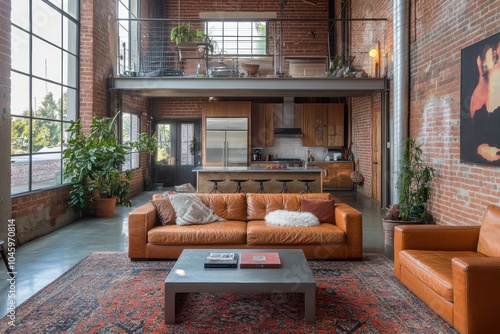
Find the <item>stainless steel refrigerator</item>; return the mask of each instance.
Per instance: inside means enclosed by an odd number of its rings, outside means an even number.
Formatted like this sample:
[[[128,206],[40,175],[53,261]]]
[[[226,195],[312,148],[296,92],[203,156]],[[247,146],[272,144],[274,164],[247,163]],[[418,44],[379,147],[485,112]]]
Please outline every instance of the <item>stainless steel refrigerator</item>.
[[[206,125],[205,160],[205,167],[226,167],[247,166],[248,162],[248,118],[206,118]]]

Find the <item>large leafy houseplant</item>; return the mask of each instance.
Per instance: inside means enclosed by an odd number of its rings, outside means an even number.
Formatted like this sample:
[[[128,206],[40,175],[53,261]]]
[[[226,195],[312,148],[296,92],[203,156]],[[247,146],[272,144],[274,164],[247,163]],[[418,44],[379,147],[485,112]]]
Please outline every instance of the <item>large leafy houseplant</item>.
[[[128,170],[122,173],[122,167],[126,161],[127,154],[133,150],[152,152],[156,149],[156,141],[154,137],[150,138],[146,133],[141,133],[138,140],[134,142],[120,143],[118,139],[116,125],[118,114],[112,118],[108,117],[100,118],[94,116],[89,134],[85,135],[82,131],[80,120],[72,121],[67,131],[69,135],[63,154],[64,162],[64,177],[73,183],[69,201],[69,206],[76,210],[85,209],[96,198],[116,198],[116,205],[131,207],[132,204],[128,197],[131,187],[132,172]]]
[[[201,30],[193,27],[190,23],[185,23],[185,22],[178,25],[171,30],[170,37],[171,41],[173,41],[178,45],[184,42],[195,42],[202,43],[206,44],[209,52],[213,53],[217,45],[216,41],[215,41]]]
[[[435,170],[433,167],[425,166],[421,158],[422,152],[421,145],[418,145],[415,139],[410,137],[402,139],[402,144],[404,149],[400,164],[400,171],[397,183],[398,201],[400,203],[390,205],[386,211],[386,215],[384,221],[384,229],[386,233],[386,243],[392,244],[392,231],[394,226],[409,223],[422,223],[427,221],[427,215],[426,204],[431,195],[431,188],[430,184],[435,175]]]

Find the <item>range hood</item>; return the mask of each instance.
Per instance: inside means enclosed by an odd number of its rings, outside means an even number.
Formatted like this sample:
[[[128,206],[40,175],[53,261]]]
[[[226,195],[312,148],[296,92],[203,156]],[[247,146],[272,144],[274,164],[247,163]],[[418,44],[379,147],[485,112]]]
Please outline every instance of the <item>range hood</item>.
[[[282,127],[277,127],[274,131],[275,136],[288,137],[302,137],[302,129],[295,127],[295,106],[293,97],[284,97],[283,102],[283,108]]]

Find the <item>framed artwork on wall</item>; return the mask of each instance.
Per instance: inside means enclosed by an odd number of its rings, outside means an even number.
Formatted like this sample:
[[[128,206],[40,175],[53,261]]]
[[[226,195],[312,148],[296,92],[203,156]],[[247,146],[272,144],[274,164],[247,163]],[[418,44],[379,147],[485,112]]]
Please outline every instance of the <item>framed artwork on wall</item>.
[[[464,48],[461,51],[460,126],[460,161],[466,163],[473,163],[500,166],[500,32],[481,41]]]

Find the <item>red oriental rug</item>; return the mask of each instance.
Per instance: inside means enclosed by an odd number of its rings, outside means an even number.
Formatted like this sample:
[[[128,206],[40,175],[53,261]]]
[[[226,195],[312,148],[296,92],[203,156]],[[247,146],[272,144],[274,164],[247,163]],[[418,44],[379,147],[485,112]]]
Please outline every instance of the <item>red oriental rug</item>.
[[[125,253],[92,253],[71,269],[25,302],[16,309],[16,327],[10,327],[6,317],[0,320],[0,333],[215,333],[446,333],[456,333],[453,329],[400,283],[394,276],[392,262],[381,254],[365,254],[362,261],[309,261],[310,266],[317,281],[316,312],[316,325],[305,325],[304,320],[304,303],[302,294],[214,294],[202,293],[181,295],[178,299],[175,325],[164,325],[164,281],[172,265],[173,261],[157,261],[131,262]]]

